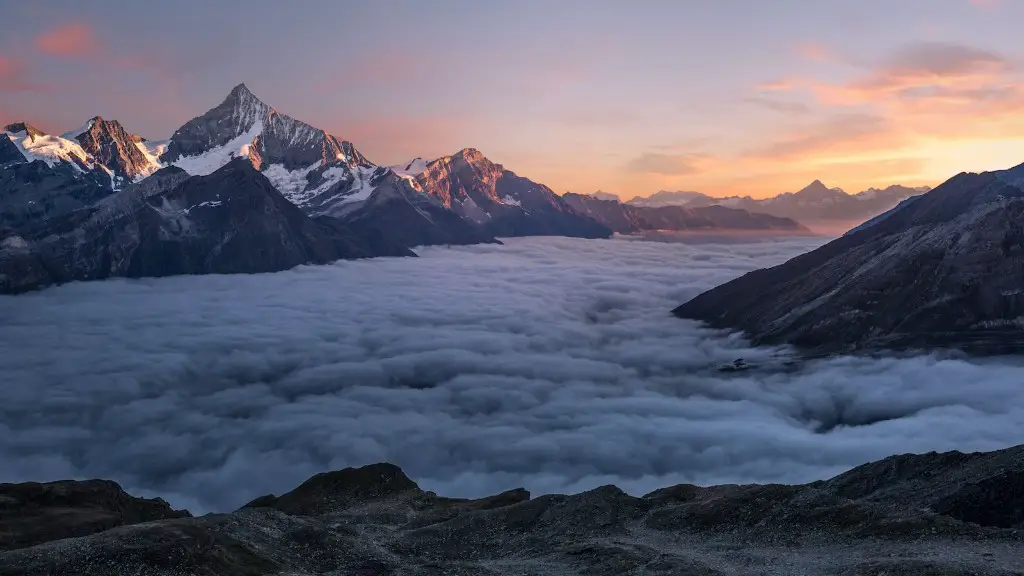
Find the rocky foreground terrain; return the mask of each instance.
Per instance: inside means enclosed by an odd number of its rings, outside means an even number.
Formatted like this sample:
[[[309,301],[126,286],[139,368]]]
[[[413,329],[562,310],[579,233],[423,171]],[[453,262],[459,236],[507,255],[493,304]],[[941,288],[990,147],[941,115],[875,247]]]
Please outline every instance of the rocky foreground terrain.
[[[163,502],[132,497],[113,482],[98,480],[0,485],[0,575],[201,575],[318,574],[375,576],[392,575],[679,575],[708,576],[734,574],[1001,576],[1024,575],[1024,445],[996,452],[904,455],[861,466],[830,480],[804,485],[674,486],[635,498],[610,485],[572,496],[548,495],[533,498],[521,488],[476,501],[445,498],[422,490],[395,465],[381,464],[320,474],[282,496],[263,496],[234,512],[194,517]]]

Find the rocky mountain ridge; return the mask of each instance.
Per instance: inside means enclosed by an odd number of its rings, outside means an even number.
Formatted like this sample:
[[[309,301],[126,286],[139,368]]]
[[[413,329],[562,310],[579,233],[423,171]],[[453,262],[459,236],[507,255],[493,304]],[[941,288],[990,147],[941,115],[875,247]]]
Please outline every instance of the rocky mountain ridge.
[[[592,219],[580,214],[548,187],[520,176],[498,164],[492,162],[476,149],[466,148],[450,156],[445,156],[426,164],[425,170],[412,176],[416,189],[433,198],[460,216],[479,225],[495,236],[564,235],[592,238],[603,238],[611,235],[611,230]]]
[[[829,188],[818,179],[797,192],[779,194],[773,197],[758,199],[747,196],[713,197],[697,192],[678,192],[662,191],[647,197],[635,197],[626,203],[646,207],[679,206],[694,208],[717,205],[788,218],[804,223],[820,221],[866,221],[892,208],[907,198],[927,192],[930,187],[910,187],[895,185],[882,189],[873,188],[854,194],[848,194],[840,188]]]
[[[186,274],[274,272],[302,264],[325,263],[344,258],[415,255],[402,246],[381,237],[367,243],[341,224],[326,226],[315,221],[287,200],[246,159],[238,158],[206,176],[190,176],[179,168],[168,167],[114,195],[107,196],[99,202],[4,239],[0,247],[0,293],[17,293],[76,280],[90,280],[114,277],[155,277]]]
[[[712,326],[742,330],[757,343],[790,343],[811,352],[859,353],[895,349],[955,349],[980,354],[1018,353],[1024,341],[1024,205],[1024,166],[1000,172],[959,174],[929,192],[900,206],[822,247],[773,268],[754,271],[696,297],[675,310],[677,316],[705,321]]]
[[[811,234],[810,230],[791,219],[756,213],[717,205],[693,208],[672,205],[653,207],[624,204],[616,200],[601,199],[594,196],[566,193],[561,197],[579,213],[589,216],[620,234],[634,234],[646,231],[781,231],[791,234]]]
[[[446,498],[423,490],[395,465],[379,464],[318,474],[288,493],[260,497],[235,512],[194,517],[158,499],[133,498],[112,482],[95,480],[0,485],[0,575],[50,574],[111,576],[125,574],[251,576],[266,574],[481,575],[503,576],[550,575],[645,576],[746,574],[1000,576],[1020,574],[1024,549],[1024,445],[995,452],[903,455],[860,466],[829,480],[804,485],[672,486],[635,498],[610,485],[578,494],[533,496],[521,488],[477,500]]]

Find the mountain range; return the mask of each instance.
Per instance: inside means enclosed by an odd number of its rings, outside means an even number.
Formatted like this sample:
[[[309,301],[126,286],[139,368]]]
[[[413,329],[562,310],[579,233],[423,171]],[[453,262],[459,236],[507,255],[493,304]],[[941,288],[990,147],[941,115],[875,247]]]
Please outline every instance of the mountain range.
[[[408,249],[419,245],[493,243],[500,237],[549,234],[604,239],[614,232],[599,213],[571,203],[548,188],[496,164],[471,147],[431,161],[420,158],[393,167],[372,163],[350,142],[276,111],[240,83],[215,107],[182,125],[166,140],[148,140],[116,122],[98,116],[59,136],[47,134],[24,121],[6,125],[0,135],[0,292],[18,292],[73,280],[182,274],[275,271],[306,263],[322,263],[341,258],[416,255]],[[723,218],[647,218],[658,226],[764,229],[766,220],[736,211]]]
[[[808,229],[791,218],[780,217],[717,205],[692,207],[674,205],[654,206],[639,206],[621,203],[616,199],[603,199],[594,195],[567,193],[562,197],[575,211],[590,217],[618,233],[633,234],[649,231],[706,231],[725,230],[780,231],[790,234],[811,233]]]
[[[723,576],[730,574],[1005,576],[1020,573],[1024,522],[1024,445],[995,452],[906,454],[859,466],[834,478],[803,485],[671,485],[637,498],[610,484],[574,495],[532,495],[522,487],[479,499],[447,498],[423,489],[396,466],[384,463],[319,473],[285,494],[261,496],[236,511],[195,517],[186,510],[175,510],[163,499],[134,497],[110,480],[0,484],[0,574],[9,575],[121,576],[127,574],[248,576],[276,574],[511,576],[540,575],[635,576]]]
[[[908,187],[895,185],[882,189],[873,188],[854,194],[848,194],[840,188],[829,188],[818,179],[797,192],[779,194],[771,198],[755,199],[748,196],[712,197],[699,192],[685,191],[678,192],[662,191],[647,197],[636,197],[628,201],[630,205],[648,207],[681,206],[689,208],[696,208],[717,205],[788,218],[804,223],[824,221],[864,221],[891,209],[904,199],[927,192],[930,187]]]
[[[754,271],[696,297],[675,310],[677,316],[705,321],[712,326],[744,330],[756,343],[789,343],[812,352],[864,353],[884,349],[920,350],[953,348],[980,354],[1019,353],[1024,339],[1024,165],[1006,170],[982,173],[961,173],[926,193],[913,197],[826,245],[773,268]]]

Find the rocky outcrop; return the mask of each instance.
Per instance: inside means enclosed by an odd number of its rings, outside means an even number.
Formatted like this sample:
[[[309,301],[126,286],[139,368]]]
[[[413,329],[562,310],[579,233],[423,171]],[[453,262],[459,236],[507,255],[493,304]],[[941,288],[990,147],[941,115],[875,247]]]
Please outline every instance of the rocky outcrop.
[[[158,169],[142,152],[136,144],[139,140],[136,136],[129,133],[116,120],[108,121],[98,116],[86,123],[88,128],[74,137],[86,153],[95,161],[112,171],[119,179],[133,181],[148,175]]]
[[[883,349],[918,349],[955,348],[979,354],[1017,353],[1024,340],[1024,192],[1012,178],[1024,168],[999,173],[961,174],[870,225],[774,268],[755,271],[700,295],[675,310],[677,316],[705,321],[712,326],[743,330],[757,343],[789,343],[816,352],[865,352]]]
[[[209,176],[189,177],[180,170],[169,167],[101,203],[46,224],[21,235],[5,238],[0,253],[0,292],[15,293],[64,282],[118,277],[154,277],[185,274],[273,272],[304,264],[329,262],[342,258],[413,254],[398,245],[382,243],[369,247],[340,225],[330,227],[314,221],[283,197],[246,159],[236,159]]]
[[[748,573],[752,566],[778,574],[836,575],[877,574],[1008,575],[1019,569],[1024,547],[1014,485],[1024,467],[1023,446],[992,453],[903,455],[858,467],[831,480],[796,486],[673,486],[637,498],[609,485],[575,495],[546,495],[534,498],[522,488],[475,500],[445,498],[423,490],[395,465],[379,464],[318,474],[287,494],[262,497],[231,513],[189,518],[158,501],[132,499],[111,483],[57,482],[65,493],[90,494],[100,485],[105,496],[47,501],[41,509],[5,498],[10,493],[38,492],[38,484],[0,486],[0,535],[4,533],[7,551],[0,553],[0,573],[13,576],[36,574],[92,575],[149,574],[158,576],[183,574],[254,575],[258,574],[493,575],[551,574],[665,576],[684,574],[717,575]],[[52,514],[66,515],[78,529],[39,529]],[[115,522],[77,522],[98,515]]]
[[[173,510],[163,499],[146,499],[134,497],[126,493],[115,482],[104,480],[42,482],[40,483],[0,484],[0,550],[24,548],[51,541],[90,535],[120,526],[165,519],[190,517],[189,512]]]
[[[634,234],[639,232],[660,230],[669,231],[726,231],[730,230],[781,231],[806,234],[811,231],[789,218],[783,218],[715,205],[701,208],[688,208],[672,205],[656,207],[635,206],[614,200],[600,199],[594,196],[568,193],[561,197],[578,212],[590,217],[620,234]]]
[[[578,213],[548,187],[517,175],[490,161],[475,149],[465,149],[453,155],[443,157],[428,164],[425,171],[413,177],[418,189],[436,199],[444,206],[464,218],[480,225],[490,234],[500,237],[505,236],[559,235],[589,238],[599,238],[611,236],[611,230],[591,218]]]

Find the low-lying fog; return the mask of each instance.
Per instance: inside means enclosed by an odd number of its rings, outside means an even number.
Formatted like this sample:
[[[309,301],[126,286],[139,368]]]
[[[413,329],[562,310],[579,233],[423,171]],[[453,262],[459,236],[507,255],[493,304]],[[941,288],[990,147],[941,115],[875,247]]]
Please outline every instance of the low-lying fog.
[[[423,487],[450,496],[479,496],[522,485],[536,493],[579,491],[612,482],[635,495],[675,483],[801,482],[828,477],[856,465],[903,451],[994,449],[1024,442],[1024,367],[1007,361],[976,363],[922,357],[910,359],[844,358],[814,362],[789,372],[773,368],[782,349],[748,349],[743,341],[670,316],[670,309],[706,289],[754,268],[776,264],[824,242],[821,238],[786,238],[725,244],[538,238],[509,240],[507,245],[420,249],[420,259],[377,259],[253,276],[211,276],[74,284],[16,297],[0,297],[0,482],[95,477],[115,479],[134,494],[162,497],[195,512],[230,510],[261,494],[286,492],[316,472],[382,461],[397,463]],[[764,367],[735,375],[713,367],[740,357]]]

